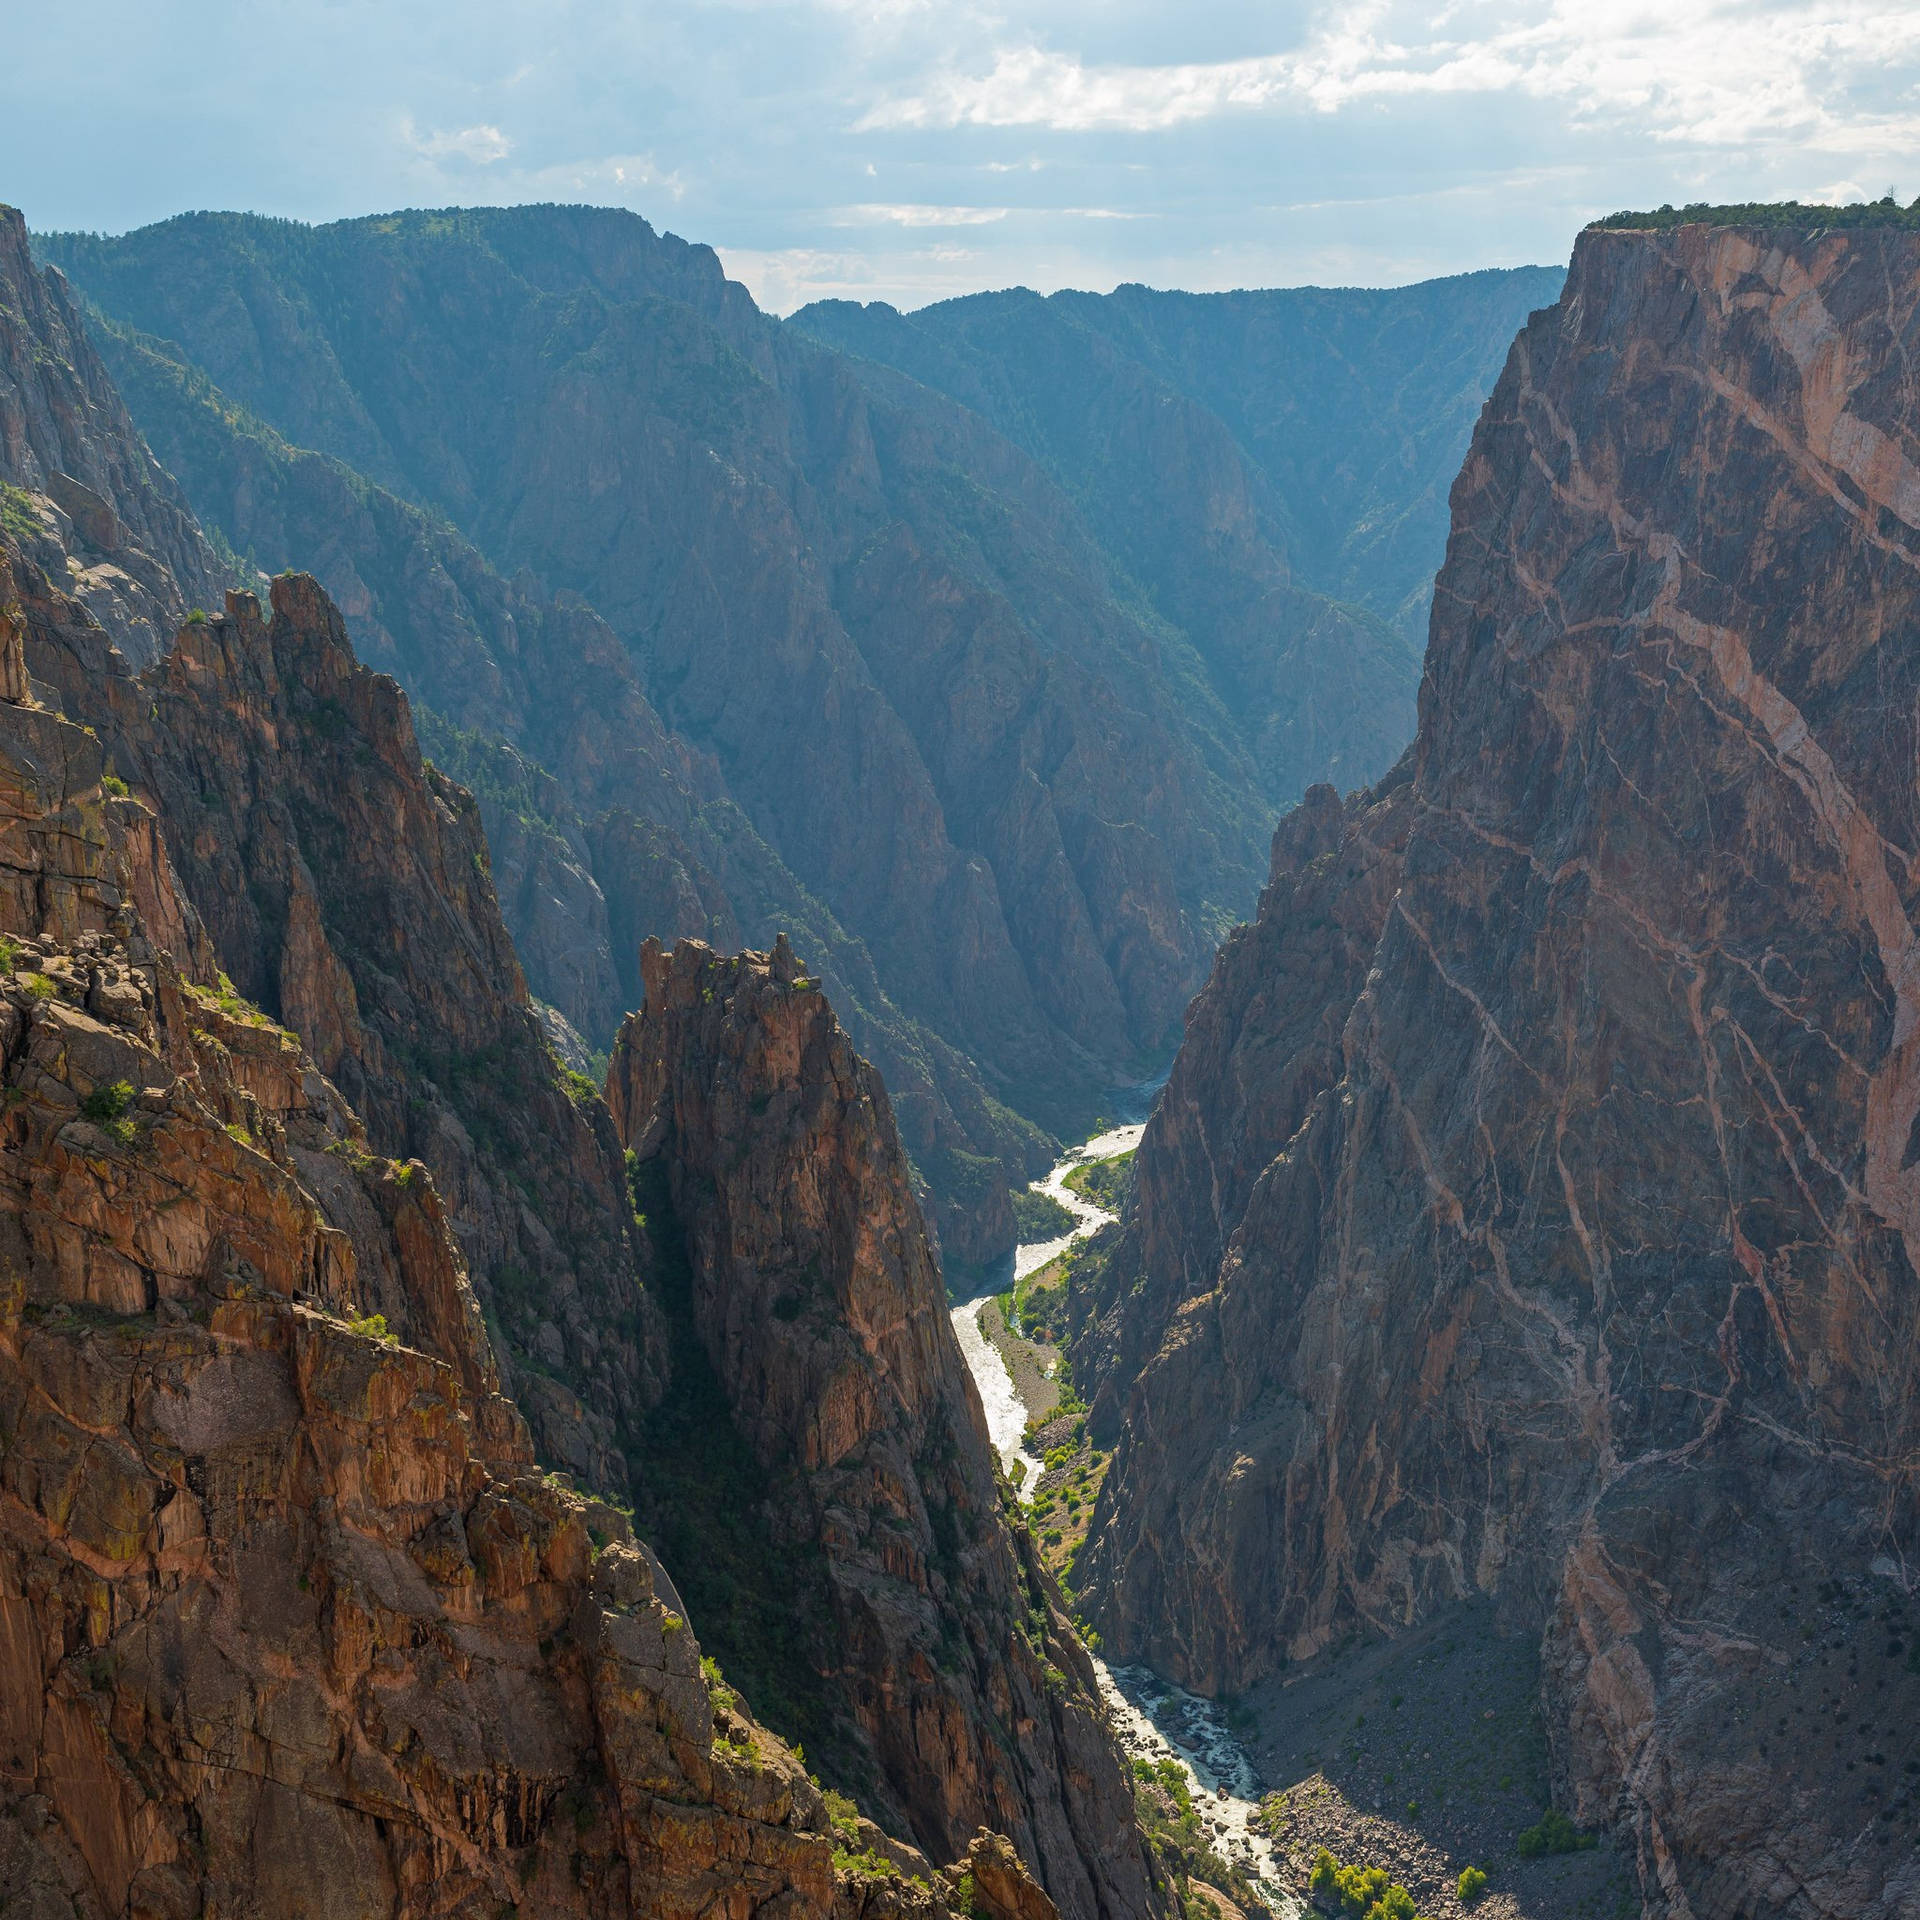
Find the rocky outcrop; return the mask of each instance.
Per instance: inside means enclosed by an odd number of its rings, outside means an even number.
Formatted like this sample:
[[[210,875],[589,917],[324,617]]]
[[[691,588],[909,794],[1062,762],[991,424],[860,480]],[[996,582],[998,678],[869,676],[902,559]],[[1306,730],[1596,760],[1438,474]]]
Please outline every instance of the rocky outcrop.
[[[654,941],[645,948],[646,1006],[623,1027],[609,1072],[608,1098],[658,1231],[669,1220],[679,1280],[661,1275],[662,1293],[680,1295],[729,1421],[764,1478],[765,1522],[788,1565],[817,1565],[828,1604],[810,1624],[801,1656],[832,1679],[838,1724],[823,1735],[868,1757],[879,1800],[936,1860],[958,1860],[981,1824],[1008,1835],[1060,1912],[1074,1920],[1152,1913],[1161,1899],[1132,1821],[1130,1785],[1104,1719],[1090,1662],[997,1477],[976,1392],[957,1348],[881,1080],[858,1056],[788,946],[723,959],[695,941],[666,952]]]
[[[26,569],[22,581],[30,667],[104,742],[119,776],[156,808],[160,833],[234,990],[299,1030],[324,1071],[347,1092],[379,1150],[432,1168],[484,1303],[505,1336],[507,1367],[548,1458],[609,1492],[626,1485],[625,1446],[659,1390],[660,1353],[639,1276],[619,1146],[597,1101],[581,1102],[541,1031],[496,904],[472,797],[423,765],[399,688],[355,663],[337,612],[308,578],[276,580],[271,622],[250,595],[232,595],[222,617],[187,621],[171,652],[135,677],[84,611]]]
[[[7,532],[41,563],[57,566],[65,583],[111,631],[131,658],[143,663],[155,657],[192,605],[217,605],[226,577],[173,480],[149,453],[89,339],[64,280],[35,269],[21,212],[0,204],[0,475]]]
[[[110,794],[101,743],[53,711],[0,702],[0,1041],[6,1092],[0,1154],[0,1889],[10,1913],[173,1920],[223,1913],[440,1915],[528,1911],[609,1920],[631,1914],[944,1915],[946,1897],[911,1850],[882,1842],[922,1883],[833,1864],[844,1838],[797,1758],[702,1678],[700,1648],[668,1585],[619,1517],[533,1469],[525,1424],[498,1392],[488,1337],[428,1171],[372,1154],[358,1120],[294,1037],[153,942],[134,901],[166,898],[171,925],[193,929],[142,802]]]
[[[1920,1902],[1911,1773],[1920,1676],[1902,1656],[1913,1623],[1920,1346],[1911,985],[1920,480],[1920,403],[1908,364],[1920,309],[1920,241],[1897,226],[1838,232],[1698,224],[1583,234],[1562,301],[1519,336],[1455,488],[1415,746],[1404,774],[1338,809],[1323,795],[1283,830],[1260,923],[1224,952],[1138,1160],[1138,1214],[1082,1320],[1120,1441],[1084,1567],[1107,1638],[1206,1688],[1235,1688],[1356,1623],[1388,1632],[1459,1594],[1494,1592],[1510,1625],[1544,1633],[1546,1709],[1560,1797],[1581,1822],[1611,1822],[1637,1857],[1650,1913],[1893,1916]]]

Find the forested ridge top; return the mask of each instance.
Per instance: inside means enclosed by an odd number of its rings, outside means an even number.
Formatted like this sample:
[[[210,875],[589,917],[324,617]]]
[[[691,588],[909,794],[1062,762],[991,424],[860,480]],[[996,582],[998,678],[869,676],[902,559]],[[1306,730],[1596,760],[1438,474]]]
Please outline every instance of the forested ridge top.
[[[1647,212],[1620,211],[1591,222],[1588,230],[1632,230],[1665,231],[1688,225],[1747,226],[1809,230],[1880,228],[1920,230],[1920,198],[1902,207],[1891,193],[1878,201],[1833,205],[1797,202],[1717,204],[1693,203],[1677,208],[1669,204]]]

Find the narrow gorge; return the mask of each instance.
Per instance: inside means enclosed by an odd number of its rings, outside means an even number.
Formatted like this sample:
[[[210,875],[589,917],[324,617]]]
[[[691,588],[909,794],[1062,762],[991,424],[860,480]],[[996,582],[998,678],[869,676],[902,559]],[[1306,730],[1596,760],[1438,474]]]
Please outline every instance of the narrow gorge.
[[[1587,226],[1570,262],[1371,291],[988,293],[919,310],[827,299],[777,321],[702,248],[611,209],[527,205],[306,224],[196,213],[123,235],[40,234],[0,207],[0,1920],[1306,1920],[1916,1920],[1920,1879],[1920,207],[1672,209]]]

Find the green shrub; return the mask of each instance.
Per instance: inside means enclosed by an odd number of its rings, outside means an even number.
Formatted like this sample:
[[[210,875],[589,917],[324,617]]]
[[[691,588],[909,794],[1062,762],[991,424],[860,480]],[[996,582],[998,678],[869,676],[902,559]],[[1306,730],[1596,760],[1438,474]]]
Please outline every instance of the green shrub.
[[[1335,1896],[1339,1872],[1338,1864],[1329,1849],[1323,1846],[1317,1851],[1309,1877],[1310,1892],[1317,1899],[1330,1899]]]
[[[838,1871],[850,1873],[862,1879],[874,1880],[900,1877],[899,1870],[890,1860],[869,1850],[856,1852],[845,1848],[835,1848],[832,1858],[833,1867]]]
[[[848,1795],[829,1788],[822,1795],[831,1826],[848,1841],[857,1841],[859,1832],[858,1810],[856,1804]]]
[[[387,1345],[398,1345],[397,1336],[389,1331],[387,1320],[381,1312],[350,1318],[348,1327],[353,1333],[375,1339]]]
[[[711,1655],[703,1654],[700,1661],[700,1672],[709,1694],[710,1702],[717,1712],[731,1712],[736,1705],[737,1697],[733,1690],[726,1686],[718,1661]]]
[[[96,1087],[83,1097],[81,1104],[82,1114],[90,1121],[102,1123],[120,1119],[132,1103],[134,1091],[129,1082],[120,1081]]]
[[[1318,1849],[1309,1876],[1309,1890],[1315,1900],[1324,1905],[1336,1904],[1352,1920],[1418,1920],[1415,1900],[1405,1887],[1393,1881],[1384,1868],[1339,1863],[1326,1847]]]
[[[134,1090],[128,1082],[119,1081],[96,1087],[83,1097],[81,1104],[82,1115],[110,1136],[124,1144],[134,1138],[133,1122],[125,1117],[134,1097]]]
[[[1597,1846],[1597,1837],[1580,1833],[1566,1815],[1557,1809],[1549,1809],[1537,1824],[1520,1833],[1516,1845],[1520,1856],[1529,1858],[1564,1854]]]
[[[1488,1885],[1488,1877],[1482,1869],[1469,1864],[1459,1875],[1456,1888],[1457,1896],[1462,1904],[1471,1905],[1483,1895]]]

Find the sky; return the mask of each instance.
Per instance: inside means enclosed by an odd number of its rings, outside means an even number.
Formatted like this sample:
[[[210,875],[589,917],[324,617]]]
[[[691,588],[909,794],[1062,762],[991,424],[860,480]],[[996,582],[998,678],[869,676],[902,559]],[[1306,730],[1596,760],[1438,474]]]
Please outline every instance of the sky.
[[[886,300],[907,309],[986,287],[1390,285],[1481,267],[1564,261],[1581,224],[1602,212],[1695,200],[1920,197],[1920,0],[1330,0],[1100,0],[993,6],[954,0],[371,0],[0,0],[7,110],[0,117],[0,193],[40,229],[124,230],[194,208],[238,208],[318,221],[403,207],[557,200],[619,205],[719,252],[729,272],[776,313],[820,297]]]

